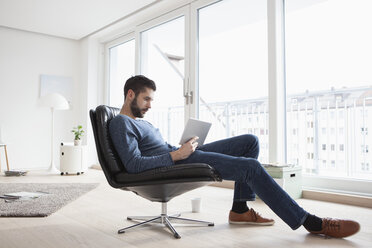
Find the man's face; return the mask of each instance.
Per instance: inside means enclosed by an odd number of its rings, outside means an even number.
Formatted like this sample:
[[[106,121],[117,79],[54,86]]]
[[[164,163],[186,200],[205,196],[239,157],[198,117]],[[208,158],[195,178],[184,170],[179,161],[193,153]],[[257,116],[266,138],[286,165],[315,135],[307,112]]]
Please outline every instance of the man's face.
[[[151,103],[153,100],[154,95],[154,91],[152,89],[146,88],[146,90],[142,92],[141,92],[137,95],[135,97],[131,103],[130,107],[131,107],[132,114],[137,118],[143,118],[145,114],[151,107]]]

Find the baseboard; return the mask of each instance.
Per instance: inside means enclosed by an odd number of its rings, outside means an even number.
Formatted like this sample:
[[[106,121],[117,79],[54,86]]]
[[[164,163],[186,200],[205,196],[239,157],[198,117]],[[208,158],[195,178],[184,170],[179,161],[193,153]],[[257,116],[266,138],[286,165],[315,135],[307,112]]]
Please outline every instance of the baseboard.
[[[330,192],[325,191],[304,189],[302,192],[302,197],[306,199],[309,199],[322,201],[338,203],[357,206],[363,207],[372,208],[372,197],[356,195],[348,194],[344,193]]]
[[[91,169],[102,170],[101,166],[98,164],[92,164],[90,167]]]
[[[222,182],[218,182],[210,184],[210,186],[219,187],[223,188],[234,189],[234,181],[224,180]]]
[[[372,197],[344,193],[325,191],[310,189],[303,189],[302,194],[302,198],[307,199],[323,201],[327,202],[331,202],[350,205],[363,207],[372,208]],[[222,182],[214,183],[209,186],[211,186],[232,189],[234,188],[234,181],[223,180]]]

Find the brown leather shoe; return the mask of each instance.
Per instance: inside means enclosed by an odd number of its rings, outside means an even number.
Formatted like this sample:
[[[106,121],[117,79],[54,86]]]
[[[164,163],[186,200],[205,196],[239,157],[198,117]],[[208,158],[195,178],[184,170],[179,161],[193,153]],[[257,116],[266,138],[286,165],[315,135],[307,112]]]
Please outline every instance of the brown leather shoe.
[[[258,213],[254,211],[255,210],[251,208],[247,212],[240,214],[230,211],[229,216],[229,223],[232,224],[240,224],[259,225],[272,225],[276,222],[272,219],[268,219],[263,217]]]
[[[307,230],[311,233],[316,234],[322,234],[326,236],[338,238],[342,238],[350,236],[356,233],[360,230],[360,226],[359,223],[351,220],[344,220],[327,218],[323,218],[322,221],[322,230],[320,231],[313,231]]]

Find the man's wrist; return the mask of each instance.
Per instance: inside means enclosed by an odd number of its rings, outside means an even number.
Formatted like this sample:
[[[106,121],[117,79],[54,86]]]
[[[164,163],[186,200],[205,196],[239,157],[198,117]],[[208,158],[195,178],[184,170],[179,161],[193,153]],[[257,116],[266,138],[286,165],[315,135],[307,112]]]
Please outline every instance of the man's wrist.
[[[174,162],[178,161],[179,159],[180,161],[179,156],[178,150],[175,151],[171,152],[170,153],[171,157]]]

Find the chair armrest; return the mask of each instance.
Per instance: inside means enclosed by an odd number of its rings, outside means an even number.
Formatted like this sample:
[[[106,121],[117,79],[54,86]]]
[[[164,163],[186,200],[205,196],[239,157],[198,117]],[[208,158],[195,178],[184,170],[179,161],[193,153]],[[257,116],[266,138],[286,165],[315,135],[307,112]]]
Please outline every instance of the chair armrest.
[[[200,163],[191,163],[189,164],[181,164],[153,169],[144,171],[140,173],[132,174],[125,172],[120,172],[115,175],[115,181],[119,184],[128,184],[144,182],[148,183],[149,181],[156,182],[154,181],[173,180],[182,179],[205,178],[209,178],[213,181],[221,181],[220,176],[217,171],[208,164]]]

